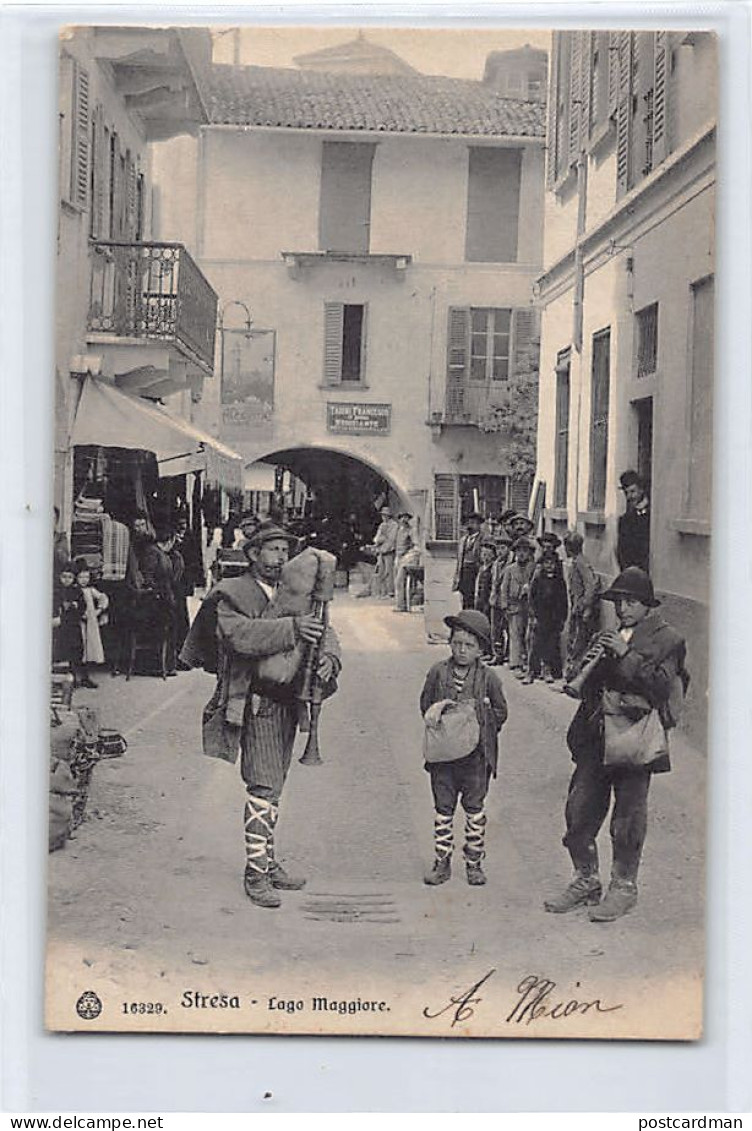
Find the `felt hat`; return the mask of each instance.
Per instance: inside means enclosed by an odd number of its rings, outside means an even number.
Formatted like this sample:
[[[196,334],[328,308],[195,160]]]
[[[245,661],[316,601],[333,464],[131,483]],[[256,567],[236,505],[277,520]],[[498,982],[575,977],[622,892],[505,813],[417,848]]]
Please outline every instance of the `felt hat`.
[[[493,539],[489,537],[486,537],[481,539],[480,545],[480,549],[484,548],[484,547],[492,549],[496,554],[497,548],[497,542]]]
[[[498,546],[511,546],[514,540],[514,539],[507,531],[501,531],[499,534],[495,535],[495,541]]]
[[[515,526],[521,523],[525,523],[526,531],[529,532],[534,529],[534,523],[525,515],[518,513],[510,517],[509,521],[510,525]]]
[[[244,547],[259,548],[268,542],[277,539],[283,539],[294,545],[298,541],[297,537],[281,526],[273,521],[268,520],[261,523],[258,528],[250,538],[245,542]]]
[[[471,633],[483,644],[489,646],[491,645],[491,627],[488,617],[484,614],[477,610],[467,609],[455,615],[444,617],[444,623],[451,629],[462,629]]]
[[[615,601],[622,598],[629,598],[638,600],[647,607],[656,607],[661,603],[655,596],[652,582],[648,574],[636,566],[630,566],[622,572],[602,595],[602,600]]]
[[[559,536],[552,532],[545,532],[537,540],[538,544],[541,548],[555,550],[561,546],[561,540]]]
[[[477,512],[472,512],[465,517],[465,523],[472,521],[483,522],[483,516]]]
[[[530,539],[523,535],[515,540],[512,548],[516,551],[519,549],[526,549],[531,552],[535,549]]]
[[[568,530],[563,539],[565,547],[570,546],[582,549],[584,542],[583,536],[577,530]]]

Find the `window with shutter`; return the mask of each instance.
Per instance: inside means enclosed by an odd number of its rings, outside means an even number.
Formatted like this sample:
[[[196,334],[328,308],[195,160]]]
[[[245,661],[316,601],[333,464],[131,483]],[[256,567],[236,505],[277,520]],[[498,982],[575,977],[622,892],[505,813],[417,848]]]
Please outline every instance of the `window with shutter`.
[[[60,65],[60,138],[61,158],[60,171],[61,179],[60,186],[62,199],[79,210],[88,210],[90,198],[91,118],[89,74],[76,60],[63,54]]]
[[[581,115],[582,105],[581,95],[583,60],[583,39],[586,33],[577,31],[568,33],[571,39],[569,86],[569,112],[567,157],[569,166],[573,165],[577,160],[580,151],[582,131]]]
[[[608,41],[607,81],[608,93],[608,113],[609,117],[615,117],[617,113],[619,100],[619,46],[621,33],[612,31],[607,33]]]
[[[324,322],[324,384],[335,385],[343,383],[358,384],[363,382],[365,371],[366,325],[366,309],[365,305],[334,303],[325,303]]]
[[[554,34],[552,42],[548,95],[546,147],[546,186],[549,190],[553,188],[557,178],[556,163],[556,142],[557,118],[559,70],[560,34]]]
[[[527,352],[538,335],[538,326],[539,316],[537,311],[532,307],[516,309],[513,313],[513,344],[514,372],[518,371],[526,356]]]
[[[136,165],[130,150],[126,150],[125,159],[125,212],[124,235],[126,240],[131,241],[136,240],[137,218],[137,174]]]
[[[83,210],[89,209],[90,108],[89,76],[87,71],[76,63],[74,67],[74,132],[72,181],[71,188],[71,202]]]
[[[457,541],[459,529],[459,504],[458,477],[453,474],[439,474],[434,475],[434,487],[433,494],[434,538],[438,541]]]
[[[319,231],[319,245],[322,250],[357,253],[368,253],[370,244],[370,223],[372,166],[376,148],[374,144],[357,142],[327,142],[323,142],[320,196]]]
[[[465,390],[469,366],[469,344],[470,312],[469,308],[449,308],[446,393],[446,414],[449,418],[463,416],[465,404]]]
[[[667,93],[668,37],[667,31],[655,31],[655,38],[654,77],[653,94],[653,122],[652,155],[654,167],[664,161],[670,151],[668,135]]]
[[[569,350],[558,354],[556,369],[556,408],[555,441],[554,494],[554,508],[565,508],[567,504],[567,493],[569,442],[570,398],[570,366],[571,358]]]
[[[618,53],[618,72],[619,80],[618,89],[617,124],[617,197],[623,196],[628,190],[630,186],[631,130],[632,120],[632,72],[633,50],[633,32],[619,32]]]
[[[710,520],[712,485],[713,383],[714,375],[714,280],[712,275],[691,285],[691,303],[690,414],[689,461],[687,491],[687,508],[690,516],[702,521]]]
[[[556,182],[562,180],[568,172],[568,163],[567,159],[569,143],[570,74],[572,43],[572,33],[562,31],[561,35],[556,98],[557,102],[554,143],[555,147],[555,158]]]
[[[470,262],[513,262],[517,261],[522,150],[518,149],[471,147],[469,151],[466,238],[466,260]]]
[[[610,394],[610,328],[593,336],[592,344],[590,446],[589,509],[594,510],[602,510],[605,505],[608,447],[608,425]]]
[[[104,122],[104,112],[102,106],[98,104],[95,108],[93,118],[91,164],[91,196],[90,233],[93,238],[98,239],[106,238],[107,230],[105,224],[108,172],[108,155],[107,148],[108,136]]]

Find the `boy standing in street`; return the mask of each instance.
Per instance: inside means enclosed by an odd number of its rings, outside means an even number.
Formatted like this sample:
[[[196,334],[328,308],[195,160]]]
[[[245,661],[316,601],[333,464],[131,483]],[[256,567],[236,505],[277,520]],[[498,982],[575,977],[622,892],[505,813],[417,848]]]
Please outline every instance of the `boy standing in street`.
[[[465,837],[464,854],[468,884],[474,886],[486,884],[482,864],[485,854],[485,823],[484,804],[491,777],[496,775],[498,758],[498,735],[507,717],[507,707],[500,678],[482,663],[481,654],[491,649],[491,631],[488,617],[475,610],[465,610],[457,615],[445,617],[445,623],[450,629],[451,658],[436,664],[428,672],[420,699],[420,710],[429,726],[450,703],[472,703],[477,721],[477,744],[468,754],[459,749],[457,757],[449,760],[426,762],[425,767],[430,776],[435,809],[434,838],[435,862],[423,882],[432,886],[443,884],[450,878],[453,847],[453,821],[458,799],[465,813]]]
[[[514,559],[505,569],[500,590],[500,606],[507,620],[509,636],[509,660],[510,668],[521,679],[527,669],[528,658],[527,651],[527,632],[529,587],[534,573],[533,546],[529,539],[523,536],[514,543]]]

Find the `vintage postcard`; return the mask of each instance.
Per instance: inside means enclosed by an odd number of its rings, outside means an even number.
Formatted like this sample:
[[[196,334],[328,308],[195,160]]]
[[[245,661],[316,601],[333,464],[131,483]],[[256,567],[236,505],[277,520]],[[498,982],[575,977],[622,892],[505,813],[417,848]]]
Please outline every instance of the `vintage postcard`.
[[[49,1030],[695,1040],[702,1036],[711,470],[714,350],[714,222],[717,38],[694,30],[139,26],[71,26],[60,33],[53,603],[46,1023]]]

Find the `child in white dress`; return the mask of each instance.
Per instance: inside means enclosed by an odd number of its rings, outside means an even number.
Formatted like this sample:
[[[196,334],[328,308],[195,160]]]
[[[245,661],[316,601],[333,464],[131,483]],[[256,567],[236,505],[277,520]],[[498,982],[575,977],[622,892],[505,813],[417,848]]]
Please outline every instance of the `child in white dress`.
[[[105,659],[100,630],[109,604],[108,596],[95,588],[91,583],[91,571],[87,562],[82,559],[76,563],[76,581],[83,595],[85,606],[85,615],[82,623],[83,649],[83,661],[81,686],[94,689],[97,685],[89,678],[88,664],[103,664]]]

